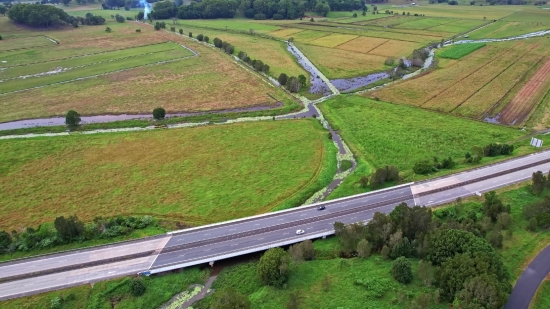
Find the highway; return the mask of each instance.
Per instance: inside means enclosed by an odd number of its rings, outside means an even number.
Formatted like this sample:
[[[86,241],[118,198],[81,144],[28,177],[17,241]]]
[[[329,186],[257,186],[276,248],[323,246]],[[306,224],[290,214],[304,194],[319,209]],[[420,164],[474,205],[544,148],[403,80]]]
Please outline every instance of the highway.
[[[222,259],[294,243],[307,239],[318,238],[333,234],[333,223],[337,221],[348,223],[369,221],[375,212],[390,212],[398,203],[405,202],[410,205],[421,205],[434,206],[452,201],[459,197],[465,197],[529,179],[536,170],[550,171],[550,150],[538,153],[447,176],[358,195],[277,212],[168,233],[157,237],[79,250],[8,262],[0,264],[0,300],[18,297],[147,271],[154,273],[211,262]],[[304,234],[296,235],[298,229],[305,230]],[[319,205],[326,206],[325,210],[316,210]]]

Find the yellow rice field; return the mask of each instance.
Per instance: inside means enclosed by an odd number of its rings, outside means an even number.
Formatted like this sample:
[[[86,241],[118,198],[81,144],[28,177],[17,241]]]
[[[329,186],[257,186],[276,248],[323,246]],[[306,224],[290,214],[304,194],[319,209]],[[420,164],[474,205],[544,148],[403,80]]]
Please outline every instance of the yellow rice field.
[[[335,47],[341,44],[343,44],[354,39],[358,37],[359,36],[354,35],[340,34],[332,34],[309,42],[312,44],[325,47]]]
[[[387,39],[378,38],[370,37],[366,37],[362,36],[355,39],[342,44],[337,47],[339,49],[363,53],[368,53],[372,50],[385,43],[389,40]]]
[[[269,34],[279,38],[287,38],[297,33],[304,31],[303,29],[291,28],[285,28],[283,29],[271,32]]]
[[[400,41],[392,40],[388,40],[387,42],[370,51],[369,54],[378,55],[388,57],[395,57],[406,56],[411,55],[413,50],[422,47],[422,44],[411,42]]]

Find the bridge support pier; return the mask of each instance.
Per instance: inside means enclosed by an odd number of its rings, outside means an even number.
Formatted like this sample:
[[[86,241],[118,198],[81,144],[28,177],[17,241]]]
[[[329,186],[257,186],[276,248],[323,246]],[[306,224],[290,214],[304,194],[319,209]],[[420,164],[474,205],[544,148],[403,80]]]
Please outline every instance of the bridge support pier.
[[[214,267],[213,266],[215,262],[216,261],[212,261],[210,262],[209,263],[210,267]]]

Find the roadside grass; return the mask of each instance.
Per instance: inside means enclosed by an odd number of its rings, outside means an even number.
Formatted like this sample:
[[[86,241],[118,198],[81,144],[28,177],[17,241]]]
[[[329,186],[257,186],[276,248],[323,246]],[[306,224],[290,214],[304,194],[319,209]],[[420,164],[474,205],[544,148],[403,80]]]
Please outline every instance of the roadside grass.
[[[410,284],[404,285],[400,284],[391,277],[390,272],[392,261],[383,259],[378,255],[374,255],[367,259],[354,258],[350,259],[343,259],[335,257],[332,253],[339,247],[334,237],[326,240],[318,240],[314,242],[316,253],[316,259],[290,266],[290,276],[285,288],[278,289],[261,285],[256,272],[256,262],[237,265],[223,269],[213,285],[213,289],[220,290],[227,287],[233,287],[239,292],[247,296],[252,304],[252,308],[285,308],[289,300],[291,293],[297,293],[299,297],[299,308],[403,308],[410,304],[418,295],[428,293],[433,294],[435,288],[425,287],[416,276],[416,268],[419,260],[411,259],[415,279]],[[212,296],[193,304],[195,309],[209,308]],[[446,303],[437,304],[432,301],[427,308],[446,308],[450,305]],[[368,288],[356,283],[359,279],[370,287]],[[324,284],[324,280],[328,280],[328,285]],[[399,293],[403,299],[399,299]]]
[[[147,214],[157,218],[176,220],[192,226],[223,221],[268,212],[294,201],[299,205],[309,197],[302,194],[321,189],[317,180],[327,178],[329,173],[323,170],[324,164],[332,163],[336,169],[334,150],[325,150],[326,133],[314,119],[247,123],[180,129],[125,133],[113,133],[42,138],[5,140],[0,141],[3,152],[0,173],[0,198],[1,228],[8,230],[51,222],[60,215],[69,216],[75,214],[85,222],[99,215],[106,216]]]
[[[405,181],[418,180],[429,176],[413,175],[412,166],[418,161],[432,158],[436,156],[440,158],[452,157],[459,165],[453,170],[441,170],[437,175],[454,172],[458,169],[471,168],[475,166],[462,164],[465,152],[470,152],[473,146],[484,146],[490,143],[503,142],[511,142],[525,134],[515,129],[449,116],[439,113],[367,99],[357,96],[350,95],[338,97],[324,102],[319,106],[334,129],[338,131],[351,148],[356,156],[363,159],[374,168],[389,165],[397,165]],[[514,155],[520,155],[533,150],[527,146],[529,141],[522,141],[514,151]],[[507,157],[483,158],[483,164]],[[357,179],[361,176],[357,170],[353,179]],[[369,172],[371,168],[364,171]]]
[[[479,49],[483,48],[486,44],[484,43],[474,43],[470,44],[465,44],[453,45],[449,47],[444,48],[441,52],[438,53],[438,56],[442,58],[459,59]]]
[[[132,279],[127,277],[125,278],[99,282],[95,283],[92,288],[89,284],[56,291],[0,302],[0,307],[8,309],[51,308],[52,299],[58,297],[62,299],[60,308],[111,308],[116,306],[116,308],[132,308],[153,309],[157,308],[169,300],[176,294],[184,290],[191,284],[204,284],[208,276],[208,271],[201,271],[197,268],[189,268],[176,273],[169,273],[140,278],[146,287],[145,293],[139,297],[135,297],[131,295],[129,285]]]
[[[26,49],[47,46],[56,44],[43,36],[37,35],[39,36],[35,36],[7,38],[2,40],[2,44],[0,47],[0,52],[14,50]]]
[[[550,282],[548,279],[544,281],[543,282],[537,291],[537,293],[531,302],[530,306],[528,307],[531,309],[543,309],[550,308]]]
[[[387,57],[360,53],[337,49],[310,45],[306,44],[297,44],[297,46],[312,63],[324,74],[330,79],[355,77],[365,75],[376,72],[382,71],[390,67],[383,65]]]

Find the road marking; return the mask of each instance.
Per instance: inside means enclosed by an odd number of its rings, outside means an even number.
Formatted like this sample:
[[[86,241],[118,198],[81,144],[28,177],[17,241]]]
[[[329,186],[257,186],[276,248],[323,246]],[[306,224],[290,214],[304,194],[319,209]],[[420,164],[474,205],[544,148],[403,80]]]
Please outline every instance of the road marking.
[[[265,238],[258,238],[260,239],[256,239],[259,240],[263,240]]]
[[[179,257],[184,257],[186,255],[184,254],[180,255],[177,256]]]
[[[210,251],[210,249],[206,249],[203,251]]]
[[[203,235],[205,236],[209,236],[211,234],[209,233],[205,234]]]
[[[229,231],[233,231],[237,229],[234,228],[233,229],[229,229]]]
[[[288,235],[290,233],[288,232],[286,233],[282,234],[284,235]]]
[[[233,244],[231,244],[231,246],[235,246],[239,244],[237,243]]]

